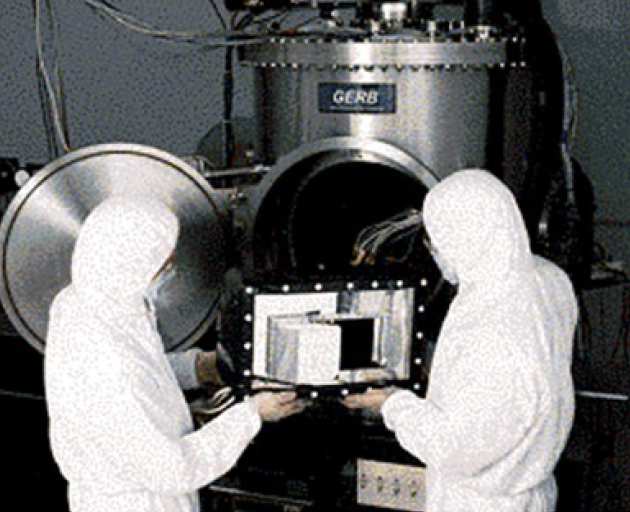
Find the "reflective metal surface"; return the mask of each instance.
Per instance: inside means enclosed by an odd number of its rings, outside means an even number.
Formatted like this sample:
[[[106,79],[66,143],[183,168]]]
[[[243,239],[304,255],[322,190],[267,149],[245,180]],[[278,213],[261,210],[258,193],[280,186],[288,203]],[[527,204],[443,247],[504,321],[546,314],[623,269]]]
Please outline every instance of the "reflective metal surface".
[[[347,160],[356,161],[375,162],[397,170],[412,178],[417,180],[428,188],[430,188],[438,183],[439,177],[433,174],[422,162],[415,159],[412,153],[406,152],[391,144],[368,138],[346,136],[340,137],[323,138],[302,145],[298,148],[280,158],[261,182],[260,186],[252,192],[252,203],[256,210],[260,208],[271,190],[281,178],[285,177],[287,173],[304,162],[309,162],[327,155],[347,155]]]
[[[261,44],[245,47],[243,51],[243,63],[258,67],[277,67],[306,68],[310,66],[324,68],[348,67],[355,70],[380,66],[407,66],[414,68],[425,66],[481,66],[508,65],[508,46],[516,43],[505,39],[490,39],[486,41],[456,41],[450,40],[434,41],[429,38],[401,40],[402,36],[398,36],[398,40],[380,41],[376,39],[367,41],[337,40],[332,42],[318,39],[273,38]]]
[[[161,332],[167,349],[185,348],[199,339],[214,318],[225,266],[225,238],[222,200],[193,168],[178,158],[157,149],[133,144],[108,144],[83,148],[48,164],[22,188],[9,207],[0,226],[0,239],[2,250],[2,271],[0,277],[0,297],[10,319],[22,336],[38,350],[44,351],[49,308],[56,294],[70,283],[70,261],[78,233],[85,218],[102,201],[113,195],[149,195],[167,202],[180,221],[180,236],[176,252],[178,277],[167,289],[158,309]]]
[[[351,136],[374,141],[386,141],[422,161],[441,178],[463,167],[485,167],[488,161],[489,106],[493,101],[491,74],[487,68],[466,70],[460,69],[433,71],[404,69],[399,71],[394,68],[353,71],[327,68],[319,70],[313,67],[295,70],[284,68],[255,68],[258,133],[263,134],[265,160],[270,163],[307,143],[337,136]],[[393,84],[395,88],[395,113],[389,114],[321,112],[319,101],[319,84]]]
[[[241,63],[252,67],[255,79],[257,132],[261,134],[263,159],[269,164],[305,144],[332,137],[350,136],[387,142],[425,163],[440,179],[459,169],[469,167],[496,169],[501,150],[493,141],[503,139],[503,113],[512,111],[516,105],[509,105],[505,97],[506,83],[520,81],[527,68],[524,49],[525,40],[518,36],[494,35],[484,39],[475,31],[452,30],[440,32],[424,31],[401,32],[389,35],[372,35],[363,39],[347,37],[319,38],[313,36],[275,37],[243,49]],[[370,87],[387,89],[390,100],[380,109],[370,110],[370,102],[366,95]],[[385,91],[373,92],[374,98],[385,96]]]

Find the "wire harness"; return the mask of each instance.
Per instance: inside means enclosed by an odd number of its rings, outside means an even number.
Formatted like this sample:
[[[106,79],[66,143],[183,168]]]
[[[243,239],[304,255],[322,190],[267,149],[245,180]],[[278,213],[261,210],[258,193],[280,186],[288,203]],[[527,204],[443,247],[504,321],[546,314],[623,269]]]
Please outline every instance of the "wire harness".
[[[363,263],[374,266],[378,252],[384,247],[392,245],[403,240],[408,239],[407,249],[401,258],[403,262],[413,250],[419,233],[424,229],[421,212],[415,209],[408,209],[383,221],[364,228],[358,235],[354,247],[352,265],[357,266]]]

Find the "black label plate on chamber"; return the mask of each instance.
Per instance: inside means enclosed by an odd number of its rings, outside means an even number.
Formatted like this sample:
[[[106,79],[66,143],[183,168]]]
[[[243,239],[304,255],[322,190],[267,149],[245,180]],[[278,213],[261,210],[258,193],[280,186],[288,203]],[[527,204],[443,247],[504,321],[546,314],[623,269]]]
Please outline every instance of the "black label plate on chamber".
[[[329,82],[318,84],[318,96],[319,112],[324,113],[366,113],[379,114],[396,112],[396,93],[395,84],[361,83],[336,83]]]

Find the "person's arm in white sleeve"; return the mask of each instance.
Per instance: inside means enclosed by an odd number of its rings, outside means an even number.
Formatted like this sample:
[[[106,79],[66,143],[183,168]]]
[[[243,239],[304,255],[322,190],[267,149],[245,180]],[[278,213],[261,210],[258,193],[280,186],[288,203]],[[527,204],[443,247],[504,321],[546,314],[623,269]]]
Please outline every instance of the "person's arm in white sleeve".
[[[154,492],[169,495],[177,495],[192,492],[220,477],[232,467],[261,427],[261,420],[254,406],[249,401],[235,405],[199,430],[182,437],[170,436],[159,424],[160,416],[163,412],[143,390],[128,387],[112,400],[104,414],[91,420],[93,433],[90,440],[93,447],[101,456],[105,456],[128,480]]]
[[[173,370],[181,388],[185,390],[198,388],[201,384],[199,381],[197,369],[197,359],[202,352],[198,347],[181,352],[171,352],[166,354],[168,360]]]
[[[489,358],[473,351],[464,363],[460,362],[449,369],[451,382],[458,388],[449,390],[450,394],[457,396],[446,410],[441,409],[432,401],[419,398],[409,391],[399,391],[390,396],[383,405],[382,412],[386,426],[394,432],[400,444],[409,452],[427,464],[445,471],[466,476],[474,475],[487,466],[501,459],[515,447],[525,436],[536,415],[537,400],[528,393],[516,367],[504,351],[497,349],[495,356]]]

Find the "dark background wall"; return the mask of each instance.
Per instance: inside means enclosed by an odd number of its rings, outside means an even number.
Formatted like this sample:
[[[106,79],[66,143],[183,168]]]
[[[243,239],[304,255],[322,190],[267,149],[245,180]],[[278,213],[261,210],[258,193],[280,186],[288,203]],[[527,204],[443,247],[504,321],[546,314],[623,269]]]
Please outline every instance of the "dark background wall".
[[[575,68],[580,95],[578,133],[575,155],[593,182],[597,205],[596,218],[599,222],[596,228],[596,239],[604,244],[615,258],[630,262],[630,206],[628,199],[630,187],[630,90],[628,79],[630,71],[630,6],[626,0],[543,0],[546,15],[562,44],[570,56]]]
[[[221,89],[223,53],[151,39],[128,31],[94,13],[82,0],[53,0],[61,29],[61,66],[64,72],[71,142],[74,147],[113,141],[137,142],[159,147],[180,155],[191,154],[212,125],[219,121],[222,109]],[[545,13],[574,64],[581,95],[579,113],[578,138],[575,153],[593,183],[597,207],[596,239],[604,244],[615,259],[630,260],[630,88],[628,80],[630,73],[630,7],[627,0],[543,0]],[[24,162],[46,163],[48,155],[37,89],[32,5],[30,0],[4,0],[0,9],[0,156],[17,157]],[[36,399],[21,400],[0,394],[0,406],[13,420],[3,420],[0,432],[1,451],[10,455],[0,463],[0,472],[13,474],[14,490],[49,486],[58,493],[60,479],[49,458],[37,456],[46,452],[44,403]],[[220,30],[207,0],[115,0],[117,6],[157,26],[174,29]],[[41,395],[41,357],[21,340],[10,338],[0,340],[0,388]],[[236,83],[235,116],[251,116],[251,90],[249,71],[239,70]],[[36,492],[22,495],[22,499],[38,500]]]

